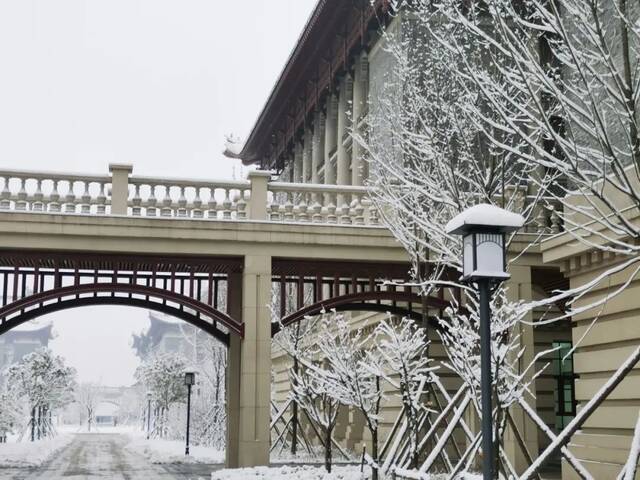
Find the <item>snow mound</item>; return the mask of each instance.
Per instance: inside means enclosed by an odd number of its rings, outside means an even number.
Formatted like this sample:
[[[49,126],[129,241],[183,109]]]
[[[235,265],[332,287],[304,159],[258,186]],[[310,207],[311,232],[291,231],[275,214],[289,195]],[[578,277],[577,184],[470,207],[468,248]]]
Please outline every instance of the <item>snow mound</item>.
[[[201,463],[206,463],[215,464],[224,462],[224,452],[210,447],[198,446],[190,446],[190,456],[185,456],[185,443],[182,441],[173,441],[158,439],[133,438],[125,447],[128,450],[141,455],[148,459],[151,463],[158,464]]]
[[[271,467],[260,467],[237,469],[224,469],[212,473],[211,480],[362,480],[370,478],[370,472],[367,468],[362,474],[359,466],[334,466],[331,473],[327,473],[324,467],[302,465],[300,466],[284,466],[275,468]]]
[[[21,468],[38,467],[45,462],[60,450],[68,445],[73,439],[73,435],[61,434],[53,438],[32,442],[26,441],[15,443],[4,443],[0,444],[0,468],[17,467]]]

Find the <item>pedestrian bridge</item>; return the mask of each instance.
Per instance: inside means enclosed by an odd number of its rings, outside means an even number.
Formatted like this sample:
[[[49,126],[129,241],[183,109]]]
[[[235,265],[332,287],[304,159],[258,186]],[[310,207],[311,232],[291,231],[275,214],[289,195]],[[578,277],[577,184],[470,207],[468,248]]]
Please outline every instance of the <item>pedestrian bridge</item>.
[[[269,172],[250,172],[247,180],[231,181],[174,179],[135,176],[129,165],[111,165],[107,176],[1,170],[0,179],[0,334],[23,322],[57,311],[89,305],[118,304],[164,311],[200,327],[229,345],[227,465],[234,466],[268,464],[269,450],[271,336],[277,329],[272,326],[272,307],[287,324],[324,309],[387,311],[418,317],[425,307],[443,308],[442,299],[421,299],[408,288],[385,286],[384,280],[407,280],[409,267],[405,252],[380,223],[363,187],[282,183],[271,181]],[[284,299],[289,294],[297,298],[292,308]]]

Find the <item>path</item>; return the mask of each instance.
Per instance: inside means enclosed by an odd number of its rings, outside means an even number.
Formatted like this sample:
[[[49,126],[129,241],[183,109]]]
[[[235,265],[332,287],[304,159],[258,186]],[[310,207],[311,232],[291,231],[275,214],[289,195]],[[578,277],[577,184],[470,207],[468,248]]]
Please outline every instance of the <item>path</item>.
[[[124,448],[128,440],[124,434],[76,434],[74,440],[52,459],[37,469],[14,469],[0,470],[0,480],[47,480],[62,479],[75,480],[88,479],[139,480],[153,479],[168,480],[197,480],[210,478],[210,472],[223,466],[219,465],[195,464],[176,464],[164,465],[152,464],[143,456],[132,452]]]

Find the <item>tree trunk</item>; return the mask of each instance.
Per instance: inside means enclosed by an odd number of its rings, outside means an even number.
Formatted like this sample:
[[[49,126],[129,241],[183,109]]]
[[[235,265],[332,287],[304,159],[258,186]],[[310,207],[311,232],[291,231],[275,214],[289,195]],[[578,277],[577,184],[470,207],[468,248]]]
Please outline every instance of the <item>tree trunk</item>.
[[[35,441],[36,415],[36,407],[34,406],[31,411],[31,441],[33,442]]]
[[[372,466],[372,480],[378,480],[378,429],[371,429],[372,447],[372,459],[376,466]]]
[[[292,408],[293,409],[292,416],[292,430],[291,449],[291,453],[294,457],[297,452],[297,446],[298,424],[298,403],[294,398]],[[294,358],[293,369],[295,375],[297,375],[299,370],[298,365],[298,358]]]
[[[331,473],[332,463],[332,439],[331,441],[332,433],[332,429],[326,427],[325,432],[326,433],[325,440],[325,468],[328,473]]]

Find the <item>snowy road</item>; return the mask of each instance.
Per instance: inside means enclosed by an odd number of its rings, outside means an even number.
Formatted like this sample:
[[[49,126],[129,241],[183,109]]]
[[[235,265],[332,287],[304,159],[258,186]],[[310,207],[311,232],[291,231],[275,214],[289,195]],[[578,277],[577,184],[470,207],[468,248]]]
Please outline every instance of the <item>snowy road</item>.
[[[211,471],[221,467],[221,465],[191,464],[157,465],[152,464],[145,458],[124,448],[128,440],[125,435],[117,434],[77,434],[72,442],[61,451],[51,460],[38,469],[0,469],[0,479],[23,480],[42,480],[65,479],[73,480],[101,478],[119,480],[155,479],[188,480],[209,479]]]

